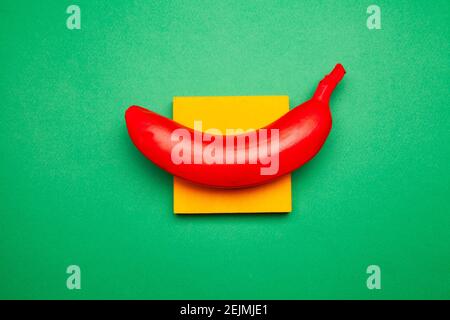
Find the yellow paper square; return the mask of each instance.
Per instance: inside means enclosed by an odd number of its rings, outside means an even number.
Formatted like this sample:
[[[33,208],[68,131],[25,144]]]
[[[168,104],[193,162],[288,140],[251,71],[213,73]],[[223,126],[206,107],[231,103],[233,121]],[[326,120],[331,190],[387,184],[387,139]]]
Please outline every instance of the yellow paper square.
[[[281,212],[291,212],[291,177],[289,173],[272,182],[259,186],[240,189],[217,189],[196,185],[179,178],[174,177],[174,213],[179,214],[214,213],[258,213]],[[289,111],[289,96],[230,96],[226,97],[173,97],[173,120],[192,128],[196,120],[202,120],[203,130],[217,128],[223,132],[227,129],[258,129],[270,123]]]

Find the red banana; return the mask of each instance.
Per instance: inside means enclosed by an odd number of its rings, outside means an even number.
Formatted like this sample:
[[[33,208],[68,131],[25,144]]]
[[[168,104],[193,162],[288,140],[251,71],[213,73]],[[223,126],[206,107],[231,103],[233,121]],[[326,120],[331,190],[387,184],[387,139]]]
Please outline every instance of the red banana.
[[[321,80],[312,98],[304,103],[296,107],[272,123],[249,134],[225,135],[211,134],[191,129],[146,109],[136,106],[132,106],[127,109],[125,116],[128,132],[135,146],[149,159],[163,169],[174,175],[199,184],[215,187],[228,188],[235,188],[253,186],[261,184],[293,171],[312,159],[322,147],[331,129],[332,123],[329,107],[329,99],[336,86],[346,73],[341,64],[337,64],[331,73]],[[174,139],[174,132],[179,132],[183,130],[193,139],[184,144],[187,148],[180,148],[181,140],[185,140],[186,136],[178,135]],[[274,156],[279,163],[269,168],[269,161],[275,161]],[[250,134],[259,139],[256,144],[251,139]]]

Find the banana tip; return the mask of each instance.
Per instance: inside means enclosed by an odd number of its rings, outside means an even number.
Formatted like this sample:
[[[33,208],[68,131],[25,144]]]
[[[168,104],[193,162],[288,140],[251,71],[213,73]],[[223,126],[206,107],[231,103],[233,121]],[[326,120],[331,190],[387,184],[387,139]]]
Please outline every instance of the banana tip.
[[[333,70],[326,77],[331,83],[335,83],[335,84],[339,83],[344,76],[346,72],[342,64],[338,63],[339,64],[336,64]]]

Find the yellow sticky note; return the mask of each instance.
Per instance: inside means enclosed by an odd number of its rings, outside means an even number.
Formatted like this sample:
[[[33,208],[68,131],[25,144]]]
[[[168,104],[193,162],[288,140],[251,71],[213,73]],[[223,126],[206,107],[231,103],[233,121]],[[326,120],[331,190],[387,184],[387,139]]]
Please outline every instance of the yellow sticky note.
[[[291,176],[288,174],[266,184],[254,187],[238,189],[219,189],[200,186],[179,178],[174,177],[174,214],[220,213],[258,213],[281,212],[291,212]],[[258,129],[270,123],[289,111],[289,96],[230,96],[226,97],[173,97],[173,119],[186,126],[193,128],[194,121],[202,120],[202,131],[213,128],[220,129],[224,134],[226,129]]]

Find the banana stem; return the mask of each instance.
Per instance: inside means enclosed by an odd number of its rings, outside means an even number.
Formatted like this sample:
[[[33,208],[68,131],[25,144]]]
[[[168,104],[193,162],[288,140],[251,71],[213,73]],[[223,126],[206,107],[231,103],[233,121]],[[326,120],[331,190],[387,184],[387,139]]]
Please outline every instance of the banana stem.
[[[331,72],[331,73],[327,75],[320,81],[316,90],[313,96],[315,100],[328,103],[331,95],[337,85],[341,80],[344,76],[346,72],[342,64],[338,63]]]

